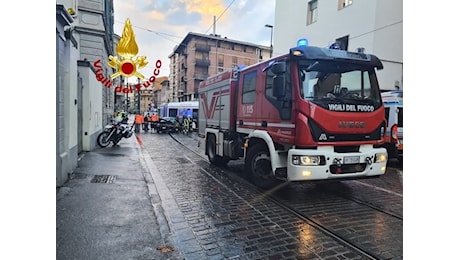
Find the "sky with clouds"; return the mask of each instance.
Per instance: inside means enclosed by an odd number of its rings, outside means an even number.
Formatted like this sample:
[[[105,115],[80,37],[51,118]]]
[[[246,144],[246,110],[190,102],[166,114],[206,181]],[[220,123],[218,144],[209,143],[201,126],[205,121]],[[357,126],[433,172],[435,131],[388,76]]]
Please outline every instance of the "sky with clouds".
[[[215,33],[230,39],[268,46],[270,45],[270,28],[265,27],[266,24],[274,25],[275,7],[275,0],[136,0],[132,1],[114,0],[114,33],[121,36],[126,20],[130,19],[139,51],[138,56],[145,55],[149,64],[139,71],[145,75],[151,75],[155,67],[155,61],[160,59],[162,63],[159,76],[169,76],[169,56],[173,50],[185,37],[190,32],[205,34],[212,34],[214,17],[216,17]]]

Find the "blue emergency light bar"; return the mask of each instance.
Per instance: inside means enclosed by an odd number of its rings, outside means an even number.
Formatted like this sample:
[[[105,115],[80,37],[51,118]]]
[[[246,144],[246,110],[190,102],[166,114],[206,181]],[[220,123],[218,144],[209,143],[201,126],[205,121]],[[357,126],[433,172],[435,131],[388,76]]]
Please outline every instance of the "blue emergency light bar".
[[[330,48],[323,48],[308,46],[308,41],[305,37],[297,41],[297,46],[290,49],[290,53],[289,53],[292,58],[302,58],[314,60],[353,60],[368,63],[379,69],[384,68],[381,62],[376,56],[368,54],[355,52],[349,52],[344,50],[336,49],[337,48],[336,44],[331,45]]]
[[[303,39],[299,39],[297,42],[297,46],[299,47],[302,46],[308,46],[308,40],[305,38],[301,38]]]

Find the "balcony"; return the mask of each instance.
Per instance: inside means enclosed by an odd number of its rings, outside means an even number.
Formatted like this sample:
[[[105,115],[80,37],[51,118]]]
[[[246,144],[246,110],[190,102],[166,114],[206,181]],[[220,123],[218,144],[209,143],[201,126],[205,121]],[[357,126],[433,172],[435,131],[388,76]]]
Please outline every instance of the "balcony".
[[[197,59],[196,58],[195,63],[196,66],[207,67],[210,65],[210,60],[208,59]]]
[[[195,44],[195,50],[201,52],[210,52],[211,48],[209,45],[201,44]]]
[[[195,74],[194,76],[196,80],[206,80],[208,76],[207,74]]]

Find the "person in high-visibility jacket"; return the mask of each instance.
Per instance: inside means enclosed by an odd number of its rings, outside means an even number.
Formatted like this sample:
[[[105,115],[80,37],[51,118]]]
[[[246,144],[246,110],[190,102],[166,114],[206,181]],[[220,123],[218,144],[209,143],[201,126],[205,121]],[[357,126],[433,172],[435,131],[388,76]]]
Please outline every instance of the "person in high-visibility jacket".
[[[155,122],[159,121],[159,116],[156,112],[156,114],[153,114],[152,117],[152,121]]]
[[[155,125],[159,120],[159,115],[157,113],[153,113],[150,118],[151,122],[151,129],[154,129]]]
[[[184,118],[183,119],[183,133],[188,135],[190,130],[190,120],[191,122],[190,118],[186,117]]]
[[[150,115],[148,118],[148,124],[150,125],[150,129],[154,129],[153,115]]]
[[[140,114],[139,113],[135,115],[135,121],[134,119],[135,127],[135,132],[138,133],[140,132],[140,127],[143,123],[144,121],[144,117]]]

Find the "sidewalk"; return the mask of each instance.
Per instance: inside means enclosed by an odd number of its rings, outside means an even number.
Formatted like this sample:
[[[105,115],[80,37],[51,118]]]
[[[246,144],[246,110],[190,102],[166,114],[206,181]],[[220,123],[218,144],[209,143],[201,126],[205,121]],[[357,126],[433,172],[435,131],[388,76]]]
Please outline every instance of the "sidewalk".
[[[121,140],[118,147],[97,148],[93,151],[87,153],[82,156],[76,169],[69,180],[61,187],[57,189],[56,200],[56,259],[111,259],[183,259],[180,252],[176,249],[170,240],[167,224],[163,223],[161,202],[152,179],[143,158],[141,149],[134,134],[132,138]]]

